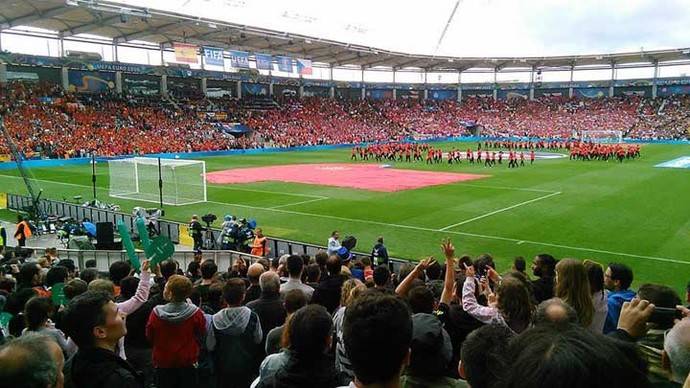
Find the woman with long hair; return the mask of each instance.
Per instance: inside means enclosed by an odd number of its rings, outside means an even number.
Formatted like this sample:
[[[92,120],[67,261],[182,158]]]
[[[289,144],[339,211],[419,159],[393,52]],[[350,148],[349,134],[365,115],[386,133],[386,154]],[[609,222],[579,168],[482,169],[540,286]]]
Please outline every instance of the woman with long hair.
[[[500,324],[506,326],[516,333],[520,333],[529,327],[534,307],[529,290],[524,282],[513,276],[506,276],[497,283],[496,295],[490,293],[488,306],[483,306],[478,303],[475,293],[476,282],[474,266],[466,266],[466,276],[462,291],[462,306],[465,311],[476,319],[486,324]]]
[[[604,286],[604,270],[601,264],[590,260],[585,260],[583,263],[587,272],[594,309],[594,314],[592,322],[588,329],[596,333],[603,333],[603,329],[608,312],[608,292]]]
[[[576,310],[580,324],[584,327],[589,327],[592,323],[594,315],[594,308],[588,275],[584,265],[581,261],[573,259],[561,259],[556,266],[555,291],[555,296],[561,299]]]

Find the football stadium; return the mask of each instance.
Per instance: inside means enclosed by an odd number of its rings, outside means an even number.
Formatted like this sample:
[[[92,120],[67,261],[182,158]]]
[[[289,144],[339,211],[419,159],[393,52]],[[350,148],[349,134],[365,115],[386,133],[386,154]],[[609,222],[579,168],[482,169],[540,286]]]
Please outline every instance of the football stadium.
[[[690,5],[682,1],[584,2],[443,0],[424,5],[415,1],[347,2],[216,0],[29,0],[1,2],[0,20],[0,385],[10,387],[597,387],[690,387],[690,74]]]

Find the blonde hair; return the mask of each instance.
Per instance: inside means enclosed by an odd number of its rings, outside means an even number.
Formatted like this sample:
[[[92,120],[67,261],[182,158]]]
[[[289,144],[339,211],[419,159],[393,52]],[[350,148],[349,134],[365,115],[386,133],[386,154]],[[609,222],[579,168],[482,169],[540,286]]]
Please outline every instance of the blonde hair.
[[[581,325],[587,327],[592,323],[594,312],[594,307],[590,288],[589,279],[584,264],[578,260],[572,259],[563,259],[558,262],[556,266],[556,276],[555,295],[571,306],[577,313]]]
[[[351,302],[352,297],[351,296],[351,291],[357,287],[364,284],[358,279],[350,279],[346,281],[342,284],[341,292],[340,305],[347,307]]]

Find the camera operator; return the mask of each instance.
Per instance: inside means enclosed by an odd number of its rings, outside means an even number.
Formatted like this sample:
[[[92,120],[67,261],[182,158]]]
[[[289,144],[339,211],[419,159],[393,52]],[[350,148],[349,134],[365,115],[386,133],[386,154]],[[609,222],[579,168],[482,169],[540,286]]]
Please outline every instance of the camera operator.
[[[220,242],[223,250],[230,250],[231,248],[232,235],[236,225],[236,218],[231,215],[225,215],[224,220],[221,226],[222,231],[219,237]]]
[[[202,248],[203,240],[202,232],[206,230],[199,221],[198,217],[197,215],[193,215],[190,222],[188,226],[189,232],[190,237],[192,237],[194,242],[193,250],[199,250]]]
[[[242,218],[237,222],[237,228],[233,232],[233,245],[235,250],[246,253],[250,253],[252,248],[249,243],[253,243],[255,237],[254,228],[255,224],[250,224],[246,219]]]

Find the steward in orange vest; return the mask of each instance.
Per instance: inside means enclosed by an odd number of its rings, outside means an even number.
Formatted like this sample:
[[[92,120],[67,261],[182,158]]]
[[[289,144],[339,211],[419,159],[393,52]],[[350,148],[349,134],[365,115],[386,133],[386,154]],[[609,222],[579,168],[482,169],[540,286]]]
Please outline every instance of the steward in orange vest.
[[[268,253],[267,242],[266,238],[263,234],[261,228],[256,228],[256,235],[253,242],[251,253],[253,255],[263,257]]]
[[[18,242],[18,246],[22,247],[25,246],[26,239],[32,237],[32,232],[26,217],[23,217],[18,223],[16,227],[16,231],[14,235]]]

